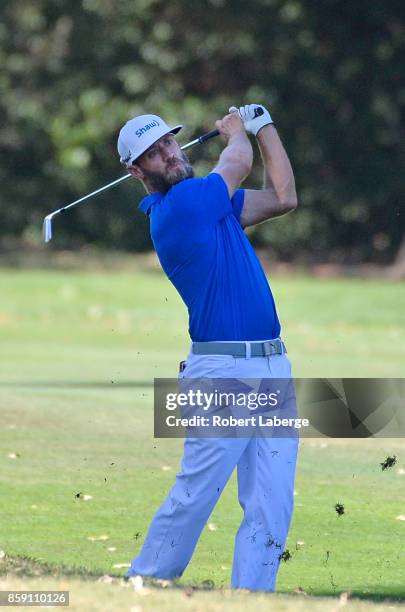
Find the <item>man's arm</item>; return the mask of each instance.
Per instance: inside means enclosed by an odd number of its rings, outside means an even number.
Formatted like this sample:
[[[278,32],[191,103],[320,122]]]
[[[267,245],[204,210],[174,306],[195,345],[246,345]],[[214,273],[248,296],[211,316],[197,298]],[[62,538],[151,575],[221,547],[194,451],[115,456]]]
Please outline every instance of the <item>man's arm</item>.
[[[246,190],[244,203],[241,214],[241,225],[245,227],[257,224],[274,217],[286,214],[297,207],[297,198],[294,177],[290,162],[274,125],[269,124],[261,128],[257,136],[264,167],[264,180],[262,190]]]
[[[242,121],[237,113],[231,113],[220,120],[216,122],[216,127],[225,138],[227,142],[227,145],[221,154],[218,162],[213,172],[220,174],[227,186],[230,199],[236,190],[251,170],[253,159],[253,150]]]
[[[262,190],[245,190],[245,197],[240,222],[243,227],[257,224],[273,217],[282,215],[296,208],[297,202],[293,172],[287,155],[275,128],[271,116],[266,108],[257,104],[249,104],[238,108],[233,106],[229,110],[240,116],[243,122],[247,132],[257,137],[264,167],[264,180]],[[262,112],[257,113],[259,107]]]

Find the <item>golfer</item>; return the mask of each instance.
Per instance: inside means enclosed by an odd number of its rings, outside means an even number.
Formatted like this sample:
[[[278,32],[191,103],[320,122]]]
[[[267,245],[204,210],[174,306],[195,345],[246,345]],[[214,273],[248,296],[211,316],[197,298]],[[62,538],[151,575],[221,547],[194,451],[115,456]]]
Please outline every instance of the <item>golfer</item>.
[[[151,237],[163,270],[174,285],[188,308],[191,349],[179,376],[193,378],[291,378],[291,368],[280,334],[280,325],[272,293],[260,263],[243,229],[287,213],[297,207],[294,177],[290,163],[269,113],[264,107],[261,115],[257,116],[257,103],[238,108],[231,107],[229,114],[215,123],[226,144],[215,167],[205,178],[194,178],[193,168],[174,137],[182,126],[169,127],[162,118],[154,115],[142,115],[128,121],[119,134],[118,149],[121,159],[133,176],[142,181],[148,194],[138,207],[150,218]],[[186,438],[181,468],[167,498],[154,516],[141,551],[132,562],[128,574],[170,579],[181,576],[190,560],[202,530],[233,471],[237,467],[239,501],[243,511],[243,518],[236,535],[232,573],[232,587],[261,591],[274,591],[278,568],[285,544],[292,514],[294,482],[298,442],[296,437],[255,437]],[[261,190],[240,189],[240,185],[251,172],[253,153],[248,133],[257,138],[264,167],[264,184]]]

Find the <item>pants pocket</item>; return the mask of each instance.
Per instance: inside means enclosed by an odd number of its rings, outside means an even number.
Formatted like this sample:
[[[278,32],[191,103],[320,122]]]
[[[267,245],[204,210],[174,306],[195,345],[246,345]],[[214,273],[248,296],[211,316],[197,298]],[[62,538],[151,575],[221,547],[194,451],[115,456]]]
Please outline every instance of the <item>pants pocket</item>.
[[[232,376],[232,372],[236,369],[236,358],[229,355],[198,355],[190,354],[187,359],[182,373],[182,377],[193,378],[197,378],[204,377],[211,378]]]

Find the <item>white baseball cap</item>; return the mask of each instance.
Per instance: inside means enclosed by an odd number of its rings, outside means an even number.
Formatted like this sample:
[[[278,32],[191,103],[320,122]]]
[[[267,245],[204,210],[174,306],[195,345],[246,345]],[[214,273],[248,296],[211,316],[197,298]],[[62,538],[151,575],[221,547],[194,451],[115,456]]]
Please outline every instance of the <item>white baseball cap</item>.
[[[129,166],[153,144],[163,136],[169,133],[176,134],[184,126],[180,125],[170,128],[161,117],[150,114],[138,116],[128,121],[122,128],[119,134],[117,146],[121,163]]]

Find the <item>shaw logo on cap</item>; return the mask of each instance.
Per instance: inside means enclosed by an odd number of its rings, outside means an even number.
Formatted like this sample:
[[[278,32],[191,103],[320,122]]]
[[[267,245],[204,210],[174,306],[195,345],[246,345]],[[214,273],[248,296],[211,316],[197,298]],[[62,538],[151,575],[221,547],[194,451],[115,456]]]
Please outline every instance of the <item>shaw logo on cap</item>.
[[[150,123],[147,124],[141,128],[137,129],[135,133],[139,139],[145,132],[146,132],[150,130],[151,128],[160,126],[159,125],[159,121],[155,120]]]

